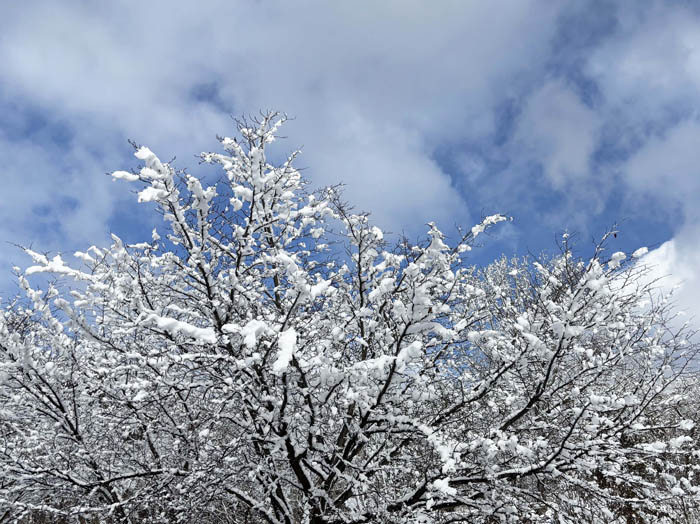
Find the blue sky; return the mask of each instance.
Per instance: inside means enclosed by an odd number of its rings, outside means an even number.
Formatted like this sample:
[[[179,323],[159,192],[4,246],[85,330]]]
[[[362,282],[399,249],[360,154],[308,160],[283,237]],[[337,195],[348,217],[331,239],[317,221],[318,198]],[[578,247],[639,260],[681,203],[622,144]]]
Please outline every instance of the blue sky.
[[[104,173],[136,166],[127,138],[148,146],[162,157],[202,175],[194,154],[217,148],[215,136],[233,133],[231,117],[273,107],[293,116],[278,154],[303,145],[301,165],[315,186],[345,182],[347,199],[370,212],[384,229],[416,235],[432,219],[448,231],[454,223],[470,226],[483,215],[506,213],[516,218],[491,238],[486,254],[538,252],[554,246],[555,235],[565,229],[578,233],[583,249],[616,221],[623,228],[612,249],[655,248],[649,258],[660,274],[673,273],[666,283],[686,282],[678,300],[692,313],[700,310],[700,150],[700,12],[695,2],[413,1],[296,2],[266,1],[135,2],[40,1],[3,3],[0,12],[0,238],[7,242],[0,251],[0,290],[12,289],[11,266],[27,262],[11,243],[33,246],[36,250],[68,253],[107,241],[110,230],[132,241],[147,237],[155,215],[137,204],[128,184],[114,183]]]

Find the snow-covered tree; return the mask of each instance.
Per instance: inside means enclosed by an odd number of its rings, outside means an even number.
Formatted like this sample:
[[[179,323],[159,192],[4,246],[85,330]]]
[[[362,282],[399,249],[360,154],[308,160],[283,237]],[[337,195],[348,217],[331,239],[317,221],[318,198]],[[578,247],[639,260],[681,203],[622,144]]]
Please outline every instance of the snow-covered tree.
[[[225,175],[212,187],[162,161],[146,147],[136,147],[140,170],[115,172],[112,176],[139,185],[138,201],[155,203],[165,222],[150,241],[127,246],[115,235],[111,246],[78,253],[82,268],[27,249],[36,264],[17,275],[25,296],[0,313],[0,522],[210,522],[296,524],[499,522],[675,522],[697,517],[698,449],[695,439],[697,385],[691,370],[698,348],[685,328],[675,329],[669,302],[653,290],[638,256],[605,255],[606,237],[588,262],[577,259],[565,238],[560,255],[548,260],[499,260],[481,270],[467,262],[475,237],[506,218],[494,214],[450,242],[432,223],[423,242],[390,245],[366,214],[353,214],[335,187],[308,194],[291,157],[273,166],[265,154],[284,118],[268,113],[257,120],[239,122],[239,138],[221,138],[224,153],[202,153],[203,162],[220,165]],[[54,284],[32,287],[32,274],[54,274]]]

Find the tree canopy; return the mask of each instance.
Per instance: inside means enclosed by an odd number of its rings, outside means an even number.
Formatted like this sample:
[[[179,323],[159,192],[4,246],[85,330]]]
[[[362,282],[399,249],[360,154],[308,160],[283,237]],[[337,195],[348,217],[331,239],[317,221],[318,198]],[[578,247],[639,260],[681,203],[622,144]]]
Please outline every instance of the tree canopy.
[[[220,166],[224,175],[211,186],[163,161],[146,147],[135,147],[140,170],[113,172],[112,177],[139,185],[138,201],[155,203],[164,221],[149,241],[128,245],[114,235],[112,245],[76,253],[82,267],[27,249],[35,264],[17,275],[24,293],[0,313],[0,522],[210,522],[292,524],[503,522],[676,522],[698,518],[697,378],[693,361],[699,349],[688,327],[679,323],[669,300],[656,290],[638,253],[606,253],[607,235],[588,260],[578,259],[565,236],[558,255],[547,258],[500,259],[482,268],[468,262],[476,237],[507,218],[494,214],[450,240],[432,223],[423,241],[390,243],[366,214],[354,214],[336,186],[310,193],[294,164],[296,153],[274,166],[265,155],[285,117],[272,113],[238,122],[238,138],[220,138],[224,153],[202,153],[201,161]],[[55,276],[48,285],[32,284],[37,272]]]

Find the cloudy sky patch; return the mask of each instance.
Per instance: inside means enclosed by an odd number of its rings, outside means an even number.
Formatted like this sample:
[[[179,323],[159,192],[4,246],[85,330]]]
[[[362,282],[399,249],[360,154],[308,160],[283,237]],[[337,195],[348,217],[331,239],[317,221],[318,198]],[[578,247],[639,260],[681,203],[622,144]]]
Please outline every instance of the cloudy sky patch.
[[[69,252],[104,242],[110,231],[136,241],[149,233],[153,218],[135,202],[127,184],[111,183],[105,172],[135,167],[127,138],[148,146],[163,158],[177,157],[176,164],[203,175],[194,154],[218,147],[214,136],[233,133],[232,117],[274,107],[293,116],[278,154],[304,146],[300,163],[314,186],[345,182],[347,199],[372,212],[380,226],[417,235],[431,219],[447,230],[455,224],[470,225],[482,216],[503,211],[516,220],[491,242],[494,252],[524,253],[552,247],[554,234],[568,228],[587,241],[618,221],[623,229],[614,248],[631,251],[642,245],[660,247],[654,258],[688,282],[687,305],[700,289],[691,269],[700,256],[700,179],[697,144],[700,139],[700,12],[687,2],[590,2],[581,7],[567,2],[528,1],[495,3],[452,1],[321,2],[239,1],[97,3],[76,1],[8,3],[0,8],[0,178],[4,192],[0,204],[0,239],[44,250]],[[8,243],[0,252],[3,289],[11,282],[10,267],[23,257]]]

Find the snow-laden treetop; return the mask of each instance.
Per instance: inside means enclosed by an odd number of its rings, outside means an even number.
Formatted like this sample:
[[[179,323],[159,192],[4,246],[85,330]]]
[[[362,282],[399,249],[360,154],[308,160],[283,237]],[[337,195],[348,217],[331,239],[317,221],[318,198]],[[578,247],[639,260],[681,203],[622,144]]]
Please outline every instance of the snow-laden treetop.
[[[212,187],[162,161],[147,147],[137,147],[138,171],[114,171],[113,178],[139,186],[138,201],[155,203],[165,222],[147,242],[126,246],[116,235],[111,246],[76,253],[83,267],[69,267],[62,258],[27,250],[36,263],[18,276],[26,296],[0,314],[0,512],[0,518],[74,520],[80,517],[119,522],[397,523],[498,522],[673,522],[693,512],[697,500],[696,383],[689,371],[698,347],[683,329],[672,330],[670,304],[652,291],[637,253],[605,255],[605,238],[589,261],[576,260],[565,237],[561,256],[546,260],[499,260],[481,270],[469,265],[466,258],[476,236],[507,218],[493,214],[451,241],[432,223],[422,242],[400,241],[393,247],[366,214],[353,214],[336,187],[308,193],[291,157],[277,166],[265,154],[284,118],[268,113],[253,122],[239,121],[239,138],[220,138],[225,153],[202,153],[203,162],[220,165],[225,175]],[[67,284],[33,288],[30,280],[35,273],[50,273]]]

